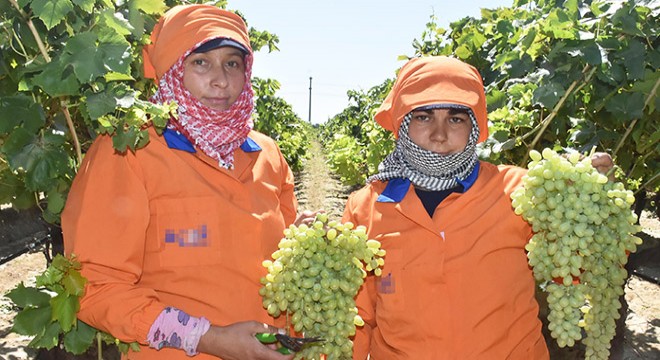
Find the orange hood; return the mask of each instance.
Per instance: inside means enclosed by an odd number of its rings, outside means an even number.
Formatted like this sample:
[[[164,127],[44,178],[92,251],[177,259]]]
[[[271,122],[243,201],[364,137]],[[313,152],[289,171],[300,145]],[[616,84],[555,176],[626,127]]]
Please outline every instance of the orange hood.
[[[180,5],[172,8],[163,15],[153,29],[151,36],[151,43],[143,48],[144,68],[144,77],[160,79],[168,69],[176,63],[181,56],[200,42],[220,37],[229,38],[238,42],[251,52],[249,36],[244,22],[237,14],[209,5]]]
[[[386,129],[391,131],[398,137],[398,130],[405,115],[418,107],[437,104],[459,104],[471,108],[476,118],[480,131],[478,142],[482,142],[488,138],[488,129],[486,103],[483,82],[479,72],[472,66],[459,60],[444,56],[413,58],[402,67],[392,89],[376,113],[375,120]]]

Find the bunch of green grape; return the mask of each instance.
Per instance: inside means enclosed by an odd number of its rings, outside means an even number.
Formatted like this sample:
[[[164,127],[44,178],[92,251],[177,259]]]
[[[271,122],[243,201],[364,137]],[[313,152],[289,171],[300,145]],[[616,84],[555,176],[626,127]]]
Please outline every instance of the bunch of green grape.
[[[534,275],[548,293],[549,312],[548,317],[550,333],[560,347],[572,346],[586,334],[583,342],[586,346],[586,359],[608,359],[611,340],[615,333],[615,321],[619,318],[620,298],[624,291],[623,286],[628,274],[624,268],[629,253],[634,252],[642,240],[632,234],[639,232],[636,215],[630,210],[635,198],[620,182],[610,182],[592,166],[590,157],[582,157],[576,151],[565,157],[546,147],[541,153],[531,150],[527,174],[523,179],[523,186],[512,193],[511,197],[515,213],[520,215],[532,225],[534,234],[526,247],[529,263],[533,269]]]
[[[320,359],[323,354],[328,359],[352,359],[353,345],[350,337],[354,335],[356,325],[361,327],[364,323],[358,313],[355,304],[355,297],[369,270],[380,276],[385,250],[380,248],[380,241],[367,239],[365,226],[355,226],[349,222],[342,224],[336,221],[328,221],[327,214],[319,214],[312,225],[291,226],[284,231],[284,237],[278,245],[279,249],[272,254],[273,260],[265,260],[262,265],[267,268],[268,274],[261,279],[262,287],[260,291],[263,301],[263,305],[272,316],[276,317],[285,312],[294,331],[303,334],[307,337],[322,337],[325,341],[321,343],[310,344],[296,354],[296,359]]]

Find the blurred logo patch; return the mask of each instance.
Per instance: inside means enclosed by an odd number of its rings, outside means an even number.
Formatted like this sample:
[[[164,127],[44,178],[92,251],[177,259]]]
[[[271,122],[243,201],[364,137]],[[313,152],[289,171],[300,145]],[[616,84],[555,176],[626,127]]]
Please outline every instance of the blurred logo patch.
[[[392,277],[392,273],[389,273],[385,276],[381,276],[377,284],[377,290],[379,293],[386,294],[393,294],[395,291],[395,281],[393,275]]]
[[[165,243],[174,243],[181,247],[201,247],[208,246],[208,242],[207,225],[202,225],[197,228],[187,229],[165,229]]]

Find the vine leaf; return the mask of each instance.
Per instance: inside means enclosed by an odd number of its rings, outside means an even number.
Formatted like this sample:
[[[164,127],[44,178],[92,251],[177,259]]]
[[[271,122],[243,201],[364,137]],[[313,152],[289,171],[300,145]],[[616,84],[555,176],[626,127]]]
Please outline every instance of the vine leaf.
[[[34,102],[33,99],[24,95],[16,95],[18,96],[0,97],[0,135],[9,133],[21,123],[23,128],[35,131],[40,128],[45,124],[45,115],[40,104]]]
[[[622,51],[620,55],[623,60],[623,64],[628,72],[628,80],[634,80],[643,79],[645,71],[645,53],[646,55],[645,47],[638,41],[632,40],[629,44],[627,48],[623,51]]]
[[[162,14],[166,9],[165,3],[161,0],[135,0],[133,6],[138,9],[143,11],[148,14]]]
[[[80,32],[67,41],[65,48],[66,55],[62,55],[63,61],[71,65],[74,73],[79,82],[84,83],[92,81],[106,72],[104,65],[104,55],[97,45],[97,35],[90,32]]]
[[[644,106],[644,97],[642,93],[621,93],[612,97],[605,105],[606,110],[610,112],[621,121],[628,121],[642,117]]]
[[[42,292],[35,288],[31,287],[25,287],[22,281],[18,286],[5,295],[12,300],[15,305],[21,308],[39,307],[43,306],[48,305],[51,297],[47,294]]]
[[[78,271],[69,271],[62,279],[62,283],[64,287],[68,294],[76,296],[82,296],[84,292],[84,287],[87,281]]]
[[[78,319],[76,327],[64,335],[63,342],[66,350],[76,355],[84,353],[92,344],[95,338],[97,331],[96,329],[79,320]]]
[[[35,0],[31,2],[31,7],[35,15],[39,17],[47,28],[49,30],[56,26],[64,20],[69,12],[73,10],[73,4],[68,0]]]
[[[565,90],[560,84],[556,83],[550,83],[534,90],[533,98],[535,103],[541,105],[546,108],[552,109],[558,102],[565,92]]]
[[[25,309],[17,314],[14,319],[14,323],[12,329],[12,331],[22,335],[26,335],[30,336],[43,333],[45,329],[51,321],[51,306],[45,306],[43,307]]]
[[[52,320],[56,320],[60,324],[61,328],[65,333],[71,330],[76,321],[76,315],[79,308],[79,301],[77,296],[71,296],[65,293],[61,293],[51,299],[52,313]]]
[[[75,5],[76,5],[87,13],[91,14],[94,8],[94,5],[95,1],[93,0],[72,0]]]
[[[59,336],[61,329],[59,323],[55,322],[51,322],[45,329],[45,331],[41,334],[36,336],[28,345],[29,347],[38,348],[42,348],[51,349],[57,345],[59,341]]]
[[[68,64],[63,64],[57,61],[52,61],[45,65],[42,72],[37,75],[33,78],[33,83],[41,88],[52,97],[56,97],[74,95],[78,94],[79,83],[71,69],[67,69]]]

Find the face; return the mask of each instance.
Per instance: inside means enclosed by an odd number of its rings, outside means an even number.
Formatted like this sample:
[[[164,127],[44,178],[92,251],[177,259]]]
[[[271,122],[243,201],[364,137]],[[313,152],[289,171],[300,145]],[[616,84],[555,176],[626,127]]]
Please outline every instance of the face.
[[[472,129],[472,124],[468,113],[462,110],[452,109],[435,109],[431,110],[423,110],[413,111],[413,115],[410,123],[408,135],[413,142],[424,149],[443,155],[458,153],[464,150],[467,144],[470,133]]]
[[[186,89],[203,104],[211,108],[223,111],[229,109],[239,96],[242,91],[245,81],[245,64],[243,52],[233,47],[220,47],[204,53],[191,53],[184,61],[184,69],[183,82]]]

